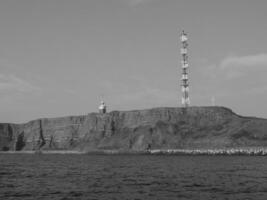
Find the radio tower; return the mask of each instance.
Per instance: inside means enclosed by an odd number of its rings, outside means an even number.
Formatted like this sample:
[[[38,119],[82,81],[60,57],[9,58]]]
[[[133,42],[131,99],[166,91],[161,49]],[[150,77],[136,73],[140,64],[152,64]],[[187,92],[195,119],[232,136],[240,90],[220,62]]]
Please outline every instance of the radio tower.
[[[187,49],[188,43],[188,39],[187,35],[183,30],[180,38],[182,45],[181,51],[182,59],[182,80],[181,78],[182,84],[181,83],[182,89],[182,104],[184,107],[188,107],[190,103],[189,96],[189,89],[188,72],[188,66],[189,68],[188,59]]]

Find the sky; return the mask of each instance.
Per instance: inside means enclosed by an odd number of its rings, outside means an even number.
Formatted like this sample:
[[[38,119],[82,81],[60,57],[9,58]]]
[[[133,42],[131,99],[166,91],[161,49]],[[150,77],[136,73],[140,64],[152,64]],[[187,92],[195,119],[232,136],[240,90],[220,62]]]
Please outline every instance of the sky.
[[[179,35],[183,29],[188,33],[189,41],[189,65],[190,98],[192,106],[209,106],[213,105],[229,107],[235,112],[241,115],[262,117],[267,118],[267,22],[267,0],[149,0],[0,0],[0,122],[8,122],[21,123],[38,118],[74,115],[84,115],[91,112],[98,112],[99,101],[104,98],[109,110],[125,110],[142,109],[156,107],[181,107],[181,63]]]

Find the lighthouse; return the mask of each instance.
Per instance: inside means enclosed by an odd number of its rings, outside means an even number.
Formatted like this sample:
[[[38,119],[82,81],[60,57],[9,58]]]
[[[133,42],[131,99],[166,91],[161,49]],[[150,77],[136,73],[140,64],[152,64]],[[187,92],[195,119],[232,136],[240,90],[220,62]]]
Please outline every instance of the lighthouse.
[[[189,94],[189,88],[188,71],[189,66],[188,61],[188,53],[187,49],[188,45],[188,39],[187,35],[183,30],[180,38],[182,46],[181,48],[182,64],[182,76],[181,80],[182,98],[182,104],[184,107],[188,107],[190,103]]]
[[[105,114],[107,110],[105,102],[101,100],[99,108],[99,113],[104,114]]]

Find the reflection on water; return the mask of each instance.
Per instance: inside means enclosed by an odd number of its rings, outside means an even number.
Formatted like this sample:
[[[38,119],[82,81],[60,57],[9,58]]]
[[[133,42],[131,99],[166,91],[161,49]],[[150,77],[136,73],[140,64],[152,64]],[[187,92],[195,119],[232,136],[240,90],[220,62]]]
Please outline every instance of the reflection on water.
[[[119,200],[127,199],[132,200],[143,199],[147,200],[152,199],[168,200],[175,199],[195,199],[199,200],[218,199],[258,199],[267,200],[267,157],[255,156],[256,157],[242,156],[173,156],[161,155],[156,156],[146,155],[32,155],[16,154],[10,155],[4,154],[0,154],[0,199],[66,199],[97,199]]]

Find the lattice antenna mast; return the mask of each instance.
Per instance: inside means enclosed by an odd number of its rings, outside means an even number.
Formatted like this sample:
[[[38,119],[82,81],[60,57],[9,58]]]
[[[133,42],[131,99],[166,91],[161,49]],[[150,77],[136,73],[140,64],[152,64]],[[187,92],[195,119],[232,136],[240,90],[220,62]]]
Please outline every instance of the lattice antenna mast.
[[[181,51],[182,59],[182,80],[181,78],[182,84],[181,83],[182,89],[182,104],[184,107],[188,107],[190,103],[189,94],[189,88],[188,71],[189,66],[188,61],[188,53],[187,49],[188,45],[188,39],[187,35],[183,30],[180,38],[182,45]]]

